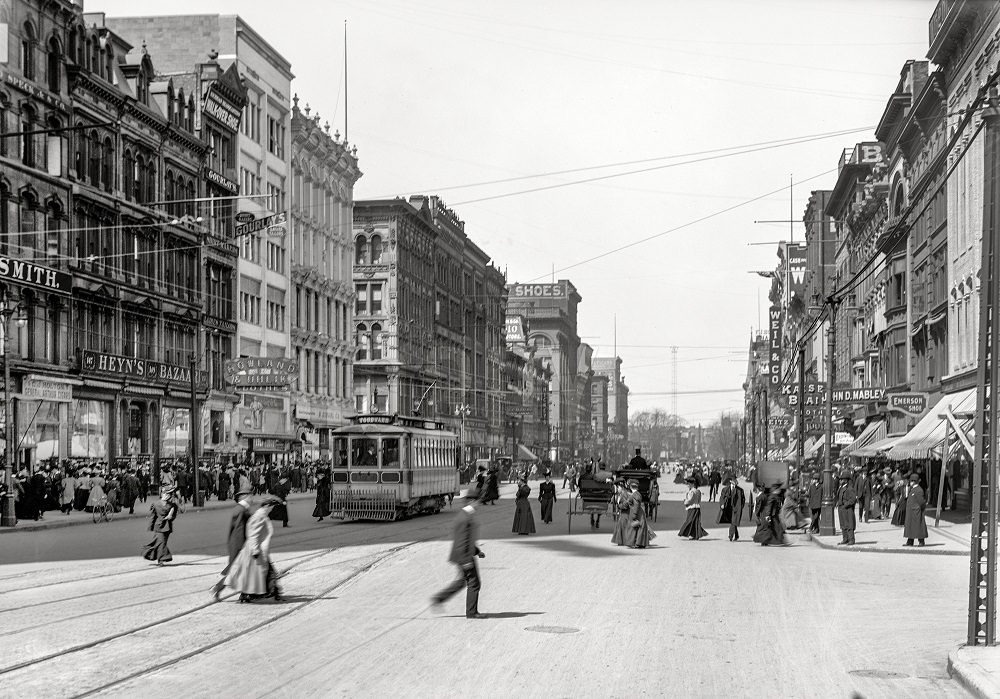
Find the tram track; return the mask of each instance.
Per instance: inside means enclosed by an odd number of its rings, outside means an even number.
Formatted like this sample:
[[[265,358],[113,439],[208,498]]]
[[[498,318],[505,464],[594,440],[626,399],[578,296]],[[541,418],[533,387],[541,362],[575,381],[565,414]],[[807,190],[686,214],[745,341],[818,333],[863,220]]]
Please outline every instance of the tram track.
[[[29,669],[60,658],[69,657],[128,636],[136,634],[198,613],[214,605],[214,600],[209,600],[165,617],[37,657],[29,658],[0,669],[0,678],[22,670]],[[440,531],[440,521],[435,521],[415,531],[406,532],[411,536],[433,530],[431,534],[394,547],[380,554],[367,554],[338,561],[337,565],[349,565],[374,556],[373,560],[312,598],[296,605],[274,617],[264,620],[254,628],[265,626],[325,597],[338,588],[350,582],[382,561],[411,546],[435,539]],[[122,609],[155,604],[162,601],[200,594],[208,595],[208,591],[199,589],[109,608],[105,608],[61,619],[60,623],[90,616],[97,616]],[[298,557],[292,565],[283,570],[282,577],[292,574],[317,570],[310,563],[321,559],[345,548],[341,541],[340,544],[309,555]],[[300,544],[317,539],[330,540],[330,531],[301,538],[301,534],[306,532],[302,530],[294,535],[299,537],[293,543]],[[140,587],[182,582],[187,580],[218,575],[214,573],[144,584]],[[374,544],[400,535],[397,531],[390,531],[381,536],[364,539],[363,544]],[[207,644],[203,651],[230,641],[237,635],[230,635],[223,640]],[[115,589],[115,593],[128,592],[136,586]],[[10,631],[16,633],[37,629],[37,626]],[[67,598],[39,604],[48,605],[65,602]],[[230,599],[237,593],[230,593],[223,598]],[[352,527],[353,532],[342,532],[346,535],[358,532]],[[279,566],[290,559],[278,561]],[[77,598],[88,597],[93,595],[81,595]],[[174,660],[180,662],[182,658]]]
[[[131,673],[115,680],[73,696],[73,699],[81,699],[95,695],[185,661],[200,654],[222,646],[246,635],[253,633],[284,619],[326,598],[333,592],[349,584],[400,552],[432,539],[427,537],[393,547],[379,554],[373,554],[374,560],[352,572],[344,578],[320,591],[317,595],[294,605],[278,614],[235,632],[164,661]]]

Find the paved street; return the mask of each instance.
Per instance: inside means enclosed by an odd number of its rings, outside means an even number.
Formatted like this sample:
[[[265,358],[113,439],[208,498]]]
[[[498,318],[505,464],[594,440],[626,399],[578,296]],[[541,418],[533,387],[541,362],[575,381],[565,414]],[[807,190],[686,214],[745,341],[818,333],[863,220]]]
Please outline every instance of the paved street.
[[[795,536],[793,547],[765,549],[749,542],[753,529],[744,527],[744,540],[733,545],[714,521],[714,502],[704,508],[710,539],[691,543],[674,535],[682,518],[679,486],[665,486],[653,549],[631,550],[610,546],[609,521],[596,532],[579,516],[567,536],[564,490],[552,525],[542,525],[534,508],[538,535],[510,535],[513,507],[509,485],[500,504],[480,508],[484,551],[481,621],[465,620],[461,594],[435,613],[428,600],[455,572],[445,561],[452,513],[389,524],[314,523],[308,498],[292,505],[292,528],[276,528],[275,549],[288,601],[238,606],[232,597],[212,605],[207,591],[221,567],[226,510],[183,516],[172,544],[176,564],[159,570],[137,556],[147,535],[142,520],[10,534],[1,539],[0,619],[5,649],[0,666],[0,696],[266,696],[432,696],[458,691],[473,696],[685,696],[960,697],[968,695],[946,675],[947,655],[964,639],[967,560],[957,556],[910,556],[826,549]]]

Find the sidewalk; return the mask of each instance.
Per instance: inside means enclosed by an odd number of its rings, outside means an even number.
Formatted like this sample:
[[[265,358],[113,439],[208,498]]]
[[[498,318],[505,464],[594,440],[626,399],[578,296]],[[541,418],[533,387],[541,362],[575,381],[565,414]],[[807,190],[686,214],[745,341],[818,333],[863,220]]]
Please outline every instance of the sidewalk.
[[[948,654],[948,674],[978,699],[994,699],[1000,696],[1000,647],[974,646],[961,646]]]
[[[12,533],[52,529],[85,524],[93,524],[92,514],[88,512],[73,510],[68,516],[57,510],[52,510],[45,513],[45,519],[37,521],[31,520],[18,520],[16,527],[0,527],[0,535]],[[158,498],[151,495],[146,503],[136,502],[134,515],[124,510],[114,514],[114,521],[141,518],[147,518],[149,514],[149,505]],[[221,501],[214,499],[205,502],[204,507],[194,508],[190,502],[185,504],[185,515],[211,510],[231,508],[235,503],[232,499]],[[287,501],[297,501],[305,499],[315,499],[315,491],[289,494]]]
[[[867,523],[858,522],[855,532],[856,545],[838,545],[842,539],[838,525],[837,536],[824,536],[806,533],[810,539],[820,547],[848,551],[859,551],[893,553],[970,556],[971,534],[971,522],[952,522],[942,519],[938,527],[934,526],[933,513],[928,512],[927,517],[928,538],[924,547],[916,545],[910,547],[904,546],[903,528],[894,526],[887,520],[873,520]]]

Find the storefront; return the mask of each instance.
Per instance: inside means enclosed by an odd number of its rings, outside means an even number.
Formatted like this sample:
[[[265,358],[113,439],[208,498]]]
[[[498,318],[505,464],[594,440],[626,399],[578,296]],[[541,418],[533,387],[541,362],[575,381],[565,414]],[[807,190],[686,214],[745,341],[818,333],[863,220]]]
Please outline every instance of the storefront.
[[[246,391],[241,394],[242,398],[236,409],[238,428],[236,434],[238,448],[248,459],[265,463],[286,464],[294,460],[297,455],[295,445],[299,438],[289,427],[287,397],[258,391]]]
[[[151,463],[151,477],[158,478],[160,464],[166,460],[187,460],[190,456],[190,395],[192,376],[190,368],[170,365],[160,362],[82,350],[80,373],[82,381],[73,387],[72,414],[67,424],[72,425],[70,457],[79,462],[102,464],[135,463]],[[199,371],[193,376],[199,391],[208,387],[207,372]]]

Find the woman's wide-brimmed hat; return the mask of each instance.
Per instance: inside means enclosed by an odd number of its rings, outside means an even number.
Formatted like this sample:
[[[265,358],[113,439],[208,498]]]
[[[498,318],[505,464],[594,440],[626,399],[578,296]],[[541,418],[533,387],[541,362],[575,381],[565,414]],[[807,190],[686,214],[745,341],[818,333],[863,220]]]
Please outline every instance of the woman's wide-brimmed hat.
[[[281,499],[273,495],[267,495],[262,499],[261,503],[260,503],[262,507],[267,506],[276,506],[282,503]]]

